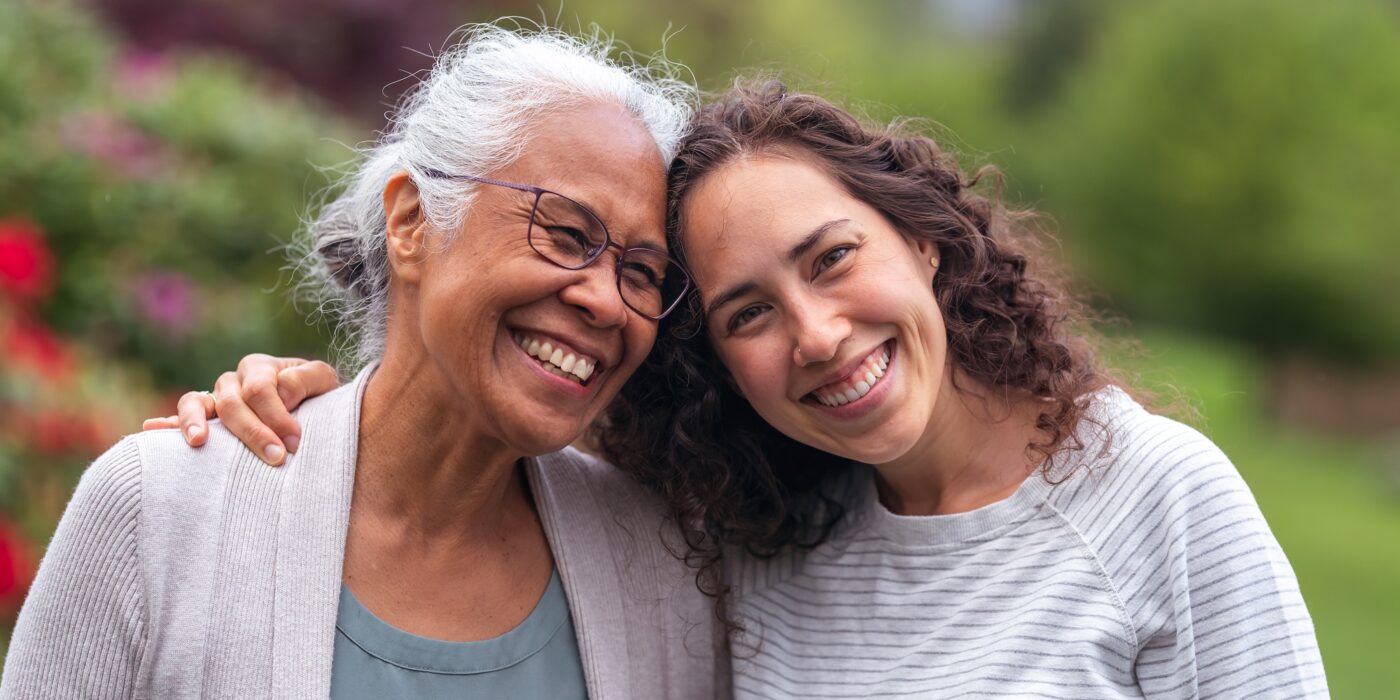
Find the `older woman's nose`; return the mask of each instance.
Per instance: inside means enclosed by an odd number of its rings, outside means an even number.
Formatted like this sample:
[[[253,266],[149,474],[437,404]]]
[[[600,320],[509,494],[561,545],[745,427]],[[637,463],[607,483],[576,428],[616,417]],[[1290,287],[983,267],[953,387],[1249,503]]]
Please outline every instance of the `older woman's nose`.
[[[626,324],[628,317],[628,310],[620,295],[613,270],[606,264],[596,264],[575,272],[574,277],[569,284],[560,291],[559,298],[565,303],[581,310],[590,324],[599,327],[619,327]]]

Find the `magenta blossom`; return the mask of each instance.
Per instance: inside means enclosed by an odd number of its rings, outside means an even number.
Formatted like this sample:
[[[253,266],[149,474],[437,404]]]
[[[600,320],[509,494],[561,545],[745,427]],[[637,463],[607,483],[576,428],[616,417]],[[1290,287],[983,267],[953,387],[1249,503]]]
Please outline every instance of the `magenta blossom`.
[[[153,177],[163,170],[169,160],[165,151],[164,144],[111,113],[96,111],[84,111],[68,115],[60,124],[60,134],[63,144],[70,150],[100,160],[124,176],[132,178],[145,179]]]
[[[172,71],[169,62],[158,52],[142,49],[133,49],[123,54],[116,71],[116,83],[124,94],[140,100],[149,101],[159,97],[165,93],[172,79]]]
[[[186,339],[194,330],[199,322],[197,291],[189,279],[180,273],[164,271],[144,273],[136,280],[133,293],[137,310],[144,319],[165,336],[175,340]]]

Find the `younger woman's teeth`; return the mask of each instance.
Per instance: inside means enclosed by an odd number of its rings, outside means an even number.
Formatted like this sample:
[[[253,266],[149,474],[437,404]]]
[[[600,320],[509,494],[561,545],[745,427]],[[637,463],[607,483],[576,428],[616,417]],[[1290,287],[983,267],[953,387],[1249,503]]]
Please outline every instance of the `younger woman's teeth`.
[[[855,372],[842,381],[826,385],[812,392],[815,399],[821,404],[832,407],[843,405],[859,399],[870,392],[884,377],[890,358],[888,349],[882,345],[869,355]]]
[[[596,369],[597,360],[580,354],[576,354],[561,347],[555,347],[550,341],[542,341],[517,332],[513,334],[514,341],[530,356],[537,359],[545,369],[557,375],[571,379],[581,384],[586,382]]]

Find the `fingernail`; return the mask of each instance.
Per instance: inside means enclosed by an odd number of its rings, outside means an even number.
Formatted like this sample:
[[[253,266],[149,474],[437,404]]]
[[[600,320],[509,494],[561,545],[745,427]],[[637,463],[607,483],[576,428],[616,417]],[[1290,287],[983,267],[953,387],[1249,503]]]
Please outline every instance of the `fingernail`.
[[[271,444],[265,448],[265,455],[267,463],[275,465],[282,459],[285,453],[282,447],[276,444]]]
[[[295,436],[288,436],[281,439],[285,445],[288,453],[294,453],[297,451],[299,444],[299,438]]]
[[[189,439],[194,439],[199,435],[200,431],[200,427],[196,425],[191,425],[187,430],[187,435]]]

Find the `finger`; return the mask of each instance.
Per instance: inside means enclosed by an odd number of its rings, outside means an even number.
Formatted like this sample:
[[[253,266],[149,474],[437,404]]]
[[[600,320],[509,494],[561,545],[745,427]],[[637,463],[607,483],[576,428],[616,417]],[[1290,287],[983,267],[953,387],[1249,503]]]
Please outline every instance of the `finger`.
[[[284,403],[279,391],[280,383],[278,369],[280,363],[264,361],[245,363],[239,374],[241,381],[241,397],[258,419],[275,433],[288,452],[294,452],[299,444],[300,428]]]
[[[322,361],[314,361],[282,369],[278,374],[278,392],[288,410],[295,409],[303,400],[329,392],[340,386],[341,382],[338,374],[334,368]]]
[[[308,363],[304,358],[271,356],[263,353],[253,353],[243,357],[238,364],[237,372],[241,380],[246,380],[250,372],[257,370],[265,371],[270,368],[273,372]]]
[[[179,399],[177,406],[177,414],[178,426],[187,443],[193,447],[201,446],[207,442],[208,434],[207,420],[215,415],[213,398],[206,392],[188,392]]]
[[[142,431],[147,431],[165,429],[172,429],[179,428],[179,420],[178,416],[168,416],[146,419],[142,424]]]
[[[245,400],[238,375],[232,372],[225,372],[215,383],[214,396],[217,413],[226,428],[265,462],[274,466],[280,465],[285,458],[286,448],[277,434],[262,421]]]

